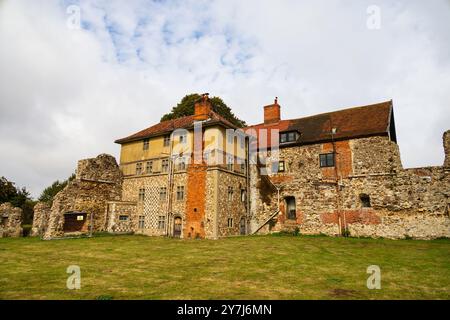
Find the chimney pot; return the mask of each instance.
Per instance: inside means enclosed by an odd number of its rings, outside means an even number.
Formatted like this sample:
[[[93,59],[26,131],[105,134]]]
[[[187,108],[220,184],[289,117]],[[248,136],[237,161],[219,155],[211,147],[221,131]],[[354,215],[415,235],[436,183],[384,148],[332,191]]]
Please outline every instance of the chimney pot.
[[[201,95],[201,99],[200,99],[195,103],[194,110],[194,120],[197,121],[202,121],[207,120],[212,109],[212,107],[211,103],[209,99],[209,93],[205,93]]]
[[[275,104],[268,105],[264,107],[264,123],[267,124],[279,122],[281,118],[280,115],[280,106],[278,103],[278,97],[276,97],[274,103]]]

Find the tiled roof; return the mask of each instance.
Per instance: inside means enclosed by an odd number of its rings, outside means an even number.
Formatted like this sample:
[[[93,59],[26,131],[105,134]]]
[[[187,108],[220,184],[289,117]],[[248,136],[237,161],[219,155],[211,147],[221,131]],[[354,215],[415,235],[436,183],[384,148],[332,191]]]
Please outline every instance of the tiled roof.
[[[331,140],[331,134],[332,128],[337,128],[333,138],[337,140],[376,135],[389,135],[392,105],[392,101],[389,101],[376,104],[351,108],[297,119],[285,120],[281,120],[277,123],[267,124],[263,123],[245,128],[244,130],[255,129],[258,135],[259,129],[267,129],[267,146],[271,146],[270,137],[271,135],[270,130],[277,129],[281,132],[286,131],[296,131],[300,132],[300,137],[297,143],[307,144]]]
[[[170,133],[177,129],[187,129],[192,127],[194,123],[194,115],[193,115],[171,120],[164,121],[140,131],[127,137],[116,140],[115,143],[122,144],[128,142],[135,141],[158,135]],[[220,115],[213,111],[209,112],[210,119],[208,124],[221,124],[227,127],[234,128],[237,127]]]
[[[336,140],[378,135],[388,135],[394,123],[391,123],[392,111],[392,101],[387,101],[381,103],[340,110],[297,119],[281,120],[275,123],[265,124],[263,123],[243,128],[243,130],[250,134],[249,129],[254,129],[259,137],[259,129],[267,129],[267,146],[271,145],[270,137],[272,129],[277,129],[281,132],[292,131],[296,131],[300,132],[300,137],[297,143],[307,144],[327,141],[331,141],[331,132],[332,128],[337,128],[333,138]],[[154,136],[171,133],[173,130],[183,128],[185,129],[192,128],[194,123],[194,115],[161,122],[127,137],[114,141],[120,144],[143,139]],[[208,125],[217,124],[222,124],[223,126],[236,129],[237,127],[221,116],[213,111],[209,113],[210,119],[207,123]]]

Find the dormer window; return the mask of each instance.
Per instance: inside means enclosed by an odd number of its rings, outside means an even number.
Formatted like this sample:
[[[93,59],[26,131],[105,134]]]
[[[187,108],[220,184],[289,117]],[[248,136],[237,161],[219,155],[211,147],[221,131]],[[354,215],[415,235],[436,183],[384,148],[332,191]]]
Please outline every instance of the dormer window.
[[[280,143],[284,143],[295,142],[298,138],[298,133],[294,131],[290,132],[288,132],[280,133]]]

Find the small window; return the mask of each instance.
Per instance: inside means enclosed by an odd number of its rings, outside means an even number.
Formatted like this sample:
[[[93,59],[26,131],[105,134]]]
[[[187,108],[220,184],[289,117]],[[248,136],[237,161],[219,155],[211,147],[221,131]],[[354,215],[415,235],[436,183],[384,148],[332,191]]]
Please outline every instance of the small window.
[[[142,174],[143,168],[143,164],[141,163],[137,163],[136,166],[136,175],[138,175]]]
[[[164,159],[163,161],[162,159],[162,172],[168,172],[169,165],[169,161],[168,159]]]
[[[321,154],[319,155],[320,161],[320,167],[334,167],[335,164],[334,153],[330,153],[326,154]]]
[[[145,199],[145,190],[146,189],[142,188],[140,189],[139,190],[139,201],[144,201]]]
[[[166,200],[167,194],[167,188],[165,187],[161,187],[160,190],[160,200]]]
[[[179,201],[184,200],[184,186],[177,186],[177,200]]]
[[[285,162],[283,161],[276,161],[272,163],[272,168],[271,172],[273,173],[284,172],[285,170]]]
[[[129,218],[128,215],[120,215],[119,217],[119,221],[128,221]]]
[[[138,227],[140,229],[144,229],[145,225],[145,217],[143,216],[139,216]]]
[[[145,139],[143,142],[143,150],[148,150],[149,148],[149,139]]]
[[[163,230],[161,229],[165,229],[165,216],[158,216],[158,229]]]
[[[153,171],[153,161],[148,161],[146,164],[146,172],[147,174],[151,174]]]
[[[241,201],[244,202],[246,201],[246,191],[245,189],[241,189]]]
[[[228,188],[228,200],[231,201],[233,200],[233,188],[234,187],[230,186]]]
[[[232,156],[228,156],[227,159],[227,168],[229,171],[233,171],[234,157]]]
[[[370,208],[371,206],[370,196],[366,194],[361,194],[360,196],[361,206],[364,208]]]
[[[228,228],[232,228],[233,226],[233,218],[228,218],[227,224]]]
[[[295,132],[291,132],[289,133],[288,134],[288,139],[287,137],[288,142],[292,142],[296,140],[296,136]]]
[[[171,138],[170,140],[170,135],[166,135],[165,137],[164,135],[164,147],[166,147],[170,146],[170,142]]]
[[[178,165],[177,169],[178,171],[182,171],[186,170],[186,161],[184,157],[180,157],[178,161]]]
[[[187,135],[185,134],[181,134],[179,137],[179,141],[181,144],[185,144],[187,141]]]

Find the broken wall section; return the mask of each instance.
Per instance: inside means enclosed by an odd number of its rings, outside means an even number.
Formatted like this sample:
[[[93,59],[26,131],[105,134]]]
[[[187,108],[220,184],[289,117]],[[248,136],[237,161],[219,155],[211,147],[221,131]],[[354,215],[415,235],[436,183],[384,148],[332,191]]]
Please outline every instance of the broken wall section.
[[[41,203],[36,204],[37,217],[36,215],[33,222],[33,235],[43,235],[43,239],[48,239],[71,235],[79,235],[90,231],[95,232],[106,231],[106,223],[107,201],[118,201],[121,199],[122,181],[122,174],[114,157],[106,154],[101,154],[95,158],[82,160],[79,161],[76,173],[76,178],[68,183],[66,187],[55,196],[51,206]],[[64,223],[70,221],[70,228]],[[73,230],[75,227],[79,226],[78,230]],[[82,220],[76,220],[82,217]]]
[[[22,236],[23,231],[21,226],[22,222],[22,209],[15,207],[10,203],[4,203],[0,205],[0,238],[5,237],[18,237]]]

